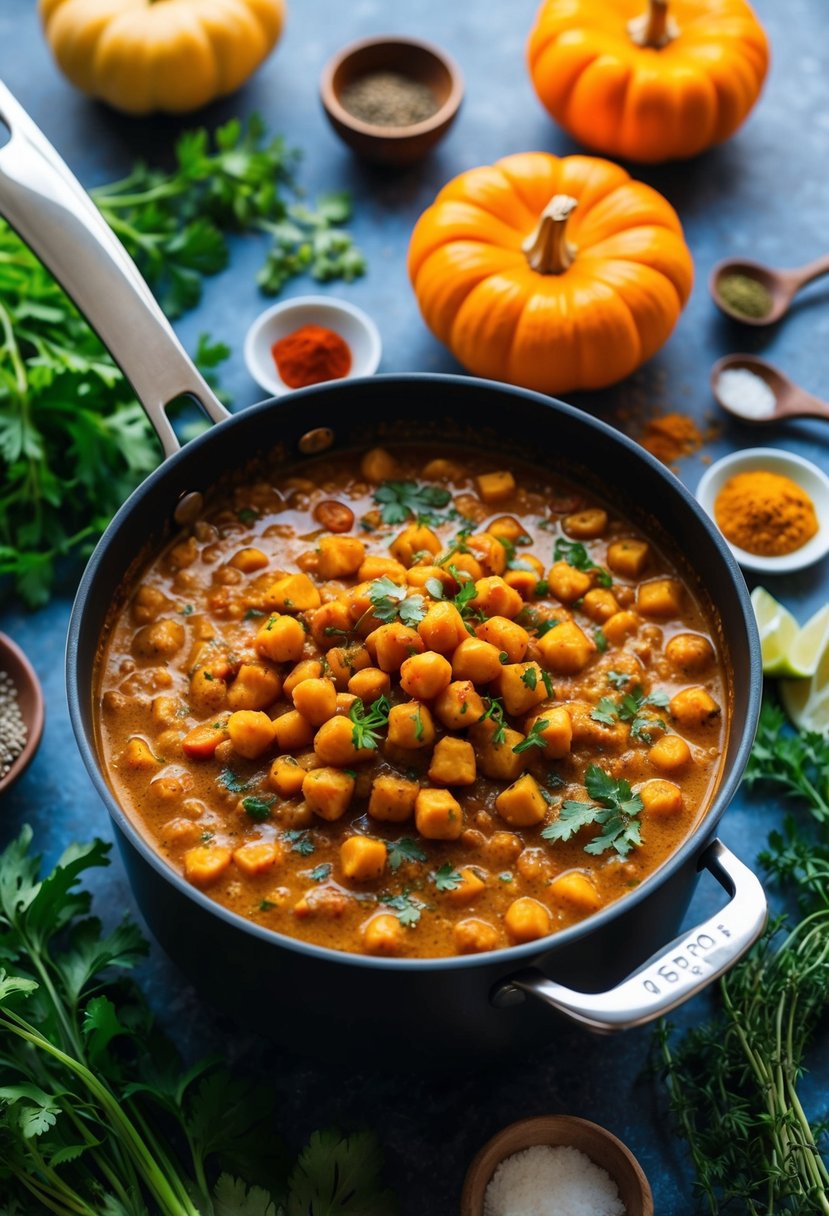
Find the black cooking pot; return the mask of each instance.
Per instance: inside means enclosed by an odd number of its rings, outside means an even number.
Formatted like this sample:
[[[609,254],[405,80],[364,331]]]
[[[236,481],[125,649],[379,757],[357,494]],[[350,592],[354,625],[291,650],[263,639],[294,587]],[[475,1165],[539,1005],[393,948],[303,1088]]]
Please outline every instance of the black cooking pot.
[[[195,984],[242,1021],[251,1020],[297,1046],[315,1049],[354,1030],[379,1042],[444,1053],[487,1055],[554,1035],[547,1004],[600,1031],[637,1025],[671,1009],[730,967],[758,936],[766,920],[766,901],[756,878],[713,835],[740,780],[756,727],[761,687],[759,647],[748,592],[726,544],[682,484],[643,450],[602,422],[541,395],[471,378],[434,375],[394,375],[322,385],[259,404],[230,419],[186,356],[134,267],[81,188],[13,98],[0,87],[0,113],[13,135],[0,154],[0,209],[72,294],[130,378],[161,438],[168,458],[131,496],[107,529],[82,578],[69,626],[66,678],[73,729],[93,782],[108,807],[136,899],[153,933]],[[730,729],[719,787],[704,819],[673,857],[622,901],[547,939],[487,954],[446,959],[393,959],[344,954],[284,937],[236,916],[190,885],[161,858],[117,802],[103,775],[97,740],[94,669],[109,612],[140,559],[199,507],[200,496],[227,470],[245,465],[253,453],[271,451],[288,466],[326,448],[341,450],[412,438],[496,450],[504,457],[519,456],[593,486],[615,506],[688,559],[688,571],[718,620],[728,671]],[[731,896],[722,912],[665,946],[679,925],[702,867],[709,869]],[[182,392],[192,394],[219,425],[180,450],[163,407]]]

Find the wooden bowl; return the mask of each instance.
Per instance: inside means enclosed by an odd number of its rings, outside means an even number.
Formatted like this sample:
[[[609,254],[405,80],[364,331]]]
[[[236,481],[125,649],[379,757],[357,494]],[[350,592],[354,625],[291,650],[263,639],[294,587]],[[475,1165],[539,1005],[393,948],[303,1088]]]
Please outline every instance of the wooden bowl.
[[[24,747],[5,775],[0,778],[0,794],[4,793],[23,772],[35,754],[41,738],[44,721],[44,704],[42,691],[37,675],[24,653],[7,635],[0,633],[0,670],[8,673],[14,683],[22,716],[27,728],[27,737]]]
[[[653,1216],[654,1209],[652,1193],[648,1181],[636,1159],[627,1147],[607,1130],[592,1122],[572,1116],[560,1115],[523,1119],[506,1127],[485,1144],[472,1161],[466,1175],[461,1201],[461,1216],[483,1216],[485,1191],[498,1165],[507,1157],[536,1145],[570,1146],[584,1153],[596,1165],[604,1169],[616,1183],[627,1216]]]
[[[334,130],[352,150],[364,159],[379,164],[398,166],[408,165],[419,159],[442,138],[454,120],[463,97],[463,83],[459,69],[452,59],[433,44],[412,38],[384,36],[357,41],[347,45],[330,60],[323,71],[320,88],[322,104]],[[362,76],[379,71],[396,72],[430,88],[439,104],[435,113],[424,121],[404,126],[386,126],[363,121],[349,112],[341,103],[342,91]]]

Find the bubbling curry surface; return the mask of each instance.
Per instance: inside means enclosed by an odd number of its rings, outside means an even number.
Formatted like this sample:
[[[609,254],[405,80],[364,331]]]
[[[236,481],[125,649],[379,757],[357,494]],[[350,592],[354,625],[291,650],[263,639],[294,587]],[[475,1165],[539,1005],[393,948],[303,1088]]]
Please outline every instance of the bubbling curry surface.
[[[705,812],[718,781],[728,725],[728,687],[716,620],[679,558],[590,492],[535,468],[473,454],[400,447],[327,457],[217,491],[200,518],[148,564],[109,624],[97,675],[99,746],[109,781],[119,802],[170,865],[228,909],[280,933],[341,951],[403,957],[436,957],[487,951],[544,937],[589,916],[634,889],[679,847]]]

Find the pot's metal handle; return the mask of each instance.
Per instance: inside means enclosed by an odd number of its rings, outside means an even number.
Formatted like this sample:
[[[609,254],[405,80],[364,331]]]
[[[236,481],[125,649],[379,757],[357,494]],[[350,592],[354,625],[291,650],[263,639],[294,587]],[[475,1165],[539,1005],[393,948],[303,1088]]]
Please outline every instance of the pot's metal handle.
[[[166,456],[172,454],[180,446],[164,409],[179,395],[192,396],[215,423],[229,416],[185,351],[132,260],[91,199],[35,123],[0,80],[0,122],[7,127],[11,137],[0,149],[0,211],[58,280],[99,335],[133,387],[161,441]]]
[[[721,912],[676,938],[670,945],[612,990],[594,994],[580,993],[556,983],[534,968],[519,972],[495,987],[491,996],[494,1005],[504,1007],[522,1002],[529,993],[571,1018],[599,1032],[610,1032],[642,1025],[676,1008],[728,970],[760,936],[766,923],[768,910],[765,893],[759,879],[716,838],[701,855],[700,868],[707,868],[732,898]]]

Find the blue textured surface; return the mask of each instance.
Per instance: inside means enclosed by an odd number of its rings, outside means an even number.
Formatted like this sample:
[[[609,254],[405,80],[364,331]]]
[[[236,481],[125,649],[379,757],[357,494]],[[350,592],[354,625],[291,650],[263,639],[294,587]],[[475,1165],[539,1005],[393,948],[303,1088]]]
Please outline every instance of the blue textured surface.
[[[369,258],[369,274],[357,284],[331,287],[371,312],[385,342],[381,371],[461,370],[421,323],[405,272],[405,251],[413,222],[446,180],[465,168],[520,150],[576,151],[574,144],[548,120],[533,95],[524,66],[524,42],[535,11],[534,0],[495,4],[361,0],[352,5],[296,0],[279,50],[242,93],[196,117],[209,124],[254,110],[306,152],[301,178],[309,191],[348,186],[355,199],[354,232]],[[825,424],[799,422],[765,433],[714,416],[707,371],[717,357],[734,350],[761,351],[816,393],[829,396],[829,371],[824,356],[829,330],[828,287],[819,283],[806,290],[788,320],[769,331],[748,331],[720,317],[707,297],[708,270],[723,255],[743,253],[779,265],[797,265],[826,250],[829,85],[822,62],[826,20],[821,0],[759,1],[756,7],[770,34],[774,62],[764,96],[745,127],[725,146],[686,164],[631,171],[665,193],[680,213],[698,272],[693,297],[670,342],[650,364],[621,386],[574,402],[632,430],[650,412],[675,408],[692,414],[703,427],[716,420],[722,432],[679,466],[680,477],[693,490],[709,457],[758,442],[787,447],[828,467]],[[464,1171],[478,1146],[505,1123],[532,1114],[567,1112],[593,1119],[618,1134],[636,1153],[651,1180],[659,1216],[680,1216],[691,1211],[690,1175],[684,1146],[667,1131],[662,1090],[647,1075],[650,1030],[602,1040],[555,1021],[548,1050],[507,1068],[481,1066],[475,1073],[400,1081],[364,1043],[342,1042],[342,1068],[334,1071],[276,1050],[210,1013],[156,948],[141,977],[152,1004],[188,1056],[218,1049],[241,1071],[271,1078],[285,1138],[297,1147],[311,1129],[328,1124],[376,1127],[386,1149],[389,1181],[401,1197],[404,1215],[450,1216],[457,1208]],[[318,74],[329,55],[350,38],[391,31],[429,37],[456,55],[466,78],[466,96],[459,118],[443,143],[419,166],[396,173],[367,168],[355,161],[327,125],[317,97]],[[69,840],[111,835],[107,816],[78,758],[66,711],[63,684],[63,645],[72,592],[71,578],[47,609],[32,616],[11,603],[0,609],[0,626],[27,650],[43,682],[48,708],[44,740],[32,767],[2,802],[1,843],[29,821],[47,858],[52,861]],[[137,155],[164,159],[177,131],[195,122],[128,120],[92,104],[67,86],[48,57],[30,0],[0,0],[0,73],[87,186],[122,175]],[[240,408],[262,396],[247,376],[240,353],[245,329],[264,304],[253,283],[263,248],[255,241],[236,241],[231,268],[207,284],[204,302],[177,327],[190,350],[203,330],[229,341],[235,353],[222,379]],[[781,808],[740,795],[725,816],[721,836],[745,860],[752,862]],[[827,562],[766,586],[804,619],[827,598]],[[118,860],[96,883],[104,916],[135,910]],[[813,1114],[826,1108],[826,1041],[805,1088]],[[698,891],[688,923],[701,919],[722,902],[710,879]],[[704,1017],[709,1004],[702,996],[676,1016],[686,1026]],[[305,294],[318,286],[298,280],[284,294]]]

